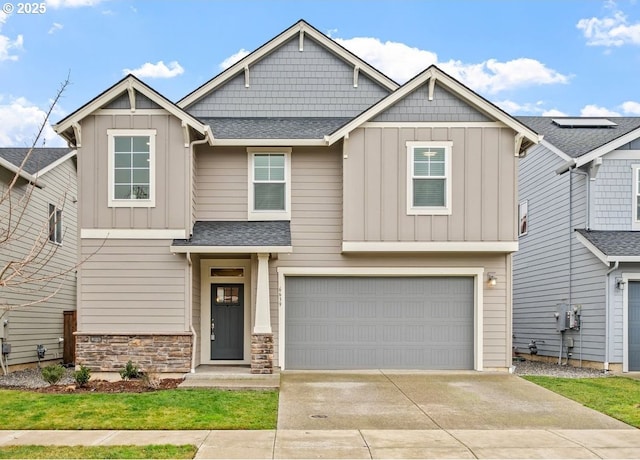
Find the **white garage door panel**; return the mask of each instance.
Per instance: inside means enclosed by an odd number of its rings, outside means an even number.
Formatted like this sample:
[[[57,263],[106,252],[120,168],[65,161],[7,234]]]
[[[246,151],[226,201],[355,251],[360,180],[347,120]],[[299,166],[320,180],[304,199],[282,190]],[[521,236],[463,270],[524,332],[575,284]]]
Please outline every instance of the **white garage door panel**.
[[[285,297],[285,365],[287,369],[362,369],[375,368],[398,369],[473,369],[474,282],[472,278],[451,277],[395,278],[371,277],[286,277]]]

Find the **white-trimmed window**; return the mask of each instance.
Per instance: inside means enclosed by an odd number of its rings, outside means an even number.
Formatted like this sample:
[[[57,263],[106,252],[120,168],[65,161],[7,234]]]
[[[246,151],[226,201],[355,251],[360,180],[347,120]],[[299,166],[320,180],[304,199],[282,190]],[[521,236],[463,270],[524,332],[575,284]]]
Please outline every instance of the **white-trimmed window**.
[[[49,234],[48,239],[52,242],[58,244],[62,244],[63,233],[62,224],[62,210],[58,208],[52,204],[48,204],[48,222]]]
[[[640,164],[632,164],[633,178],[633,197],[632,204],[633,202],[632,216],[633,214],[632,223],[632,230],[640,230]]]
[[[412,141],[407,143],[407,213],[411,215],[451,215],[451,193],[452,188],[451,179],[451,156],[452,142],[443,141],[433,142],[416,142]]]
[[[248,215],[248,220],[290,220],[291,197],[290,148],[248,148],[249,162]]]
[[[519,203],[518,210],[518,236],[525,236],[528,232],[528,200],[524,200]]]
[[[156,129],[110,129],[107,131],[109,148],[109,191],[108,206],[113,207],[155,207],[155,145]]]

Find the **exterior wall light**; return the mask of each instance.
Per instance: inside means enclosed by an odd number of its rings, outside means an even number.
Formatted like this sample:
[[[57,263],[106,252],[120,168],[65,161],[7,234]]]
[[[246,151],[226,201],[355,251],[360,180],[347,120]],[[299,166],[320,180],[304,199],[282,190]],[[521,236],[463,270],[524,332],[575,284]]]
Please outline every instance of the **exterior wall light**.
[[[615,280],[617,289],[620,290],[624,290],[626,282],[624,279],[620,278],[616,278]]]
[[[495,273],[496,272],[489,272],[487,276],[488,278],[487,284],[491,287],[495,287],[497,284],[497,277]]]

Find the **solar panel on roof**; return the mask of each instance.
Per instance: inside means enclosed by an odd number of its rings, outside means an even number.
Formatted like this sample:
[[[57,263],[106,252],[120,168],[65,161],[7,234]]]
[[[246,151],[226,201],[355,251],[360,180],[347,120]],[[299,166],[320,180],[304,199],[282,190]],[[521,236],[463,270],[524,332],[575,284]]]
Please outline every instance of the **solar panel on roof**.
[[[601,127],[610,127],[617,126],[617,124],[608,119],[604,118],[560,118],[556,119],[552,119],[552,122],[561,127],[588,127],[592,128]]]

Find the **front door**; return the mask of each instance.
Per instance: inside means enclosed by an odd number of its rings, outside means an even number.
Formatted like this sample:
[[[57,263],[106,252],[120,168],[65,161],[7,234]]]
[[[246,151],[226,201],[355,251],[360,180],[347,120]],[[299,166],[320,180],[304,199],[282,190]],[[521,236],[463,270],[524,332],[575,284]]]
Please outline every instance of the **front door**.
[[[628,371],[640,371],[640,282],[636,281],[629,281],[628,298]]]
[[[242,360],[244,353],[243,347],[244,339],[243,335],[244,315],[244,284],[211,284],[211,360]]]

